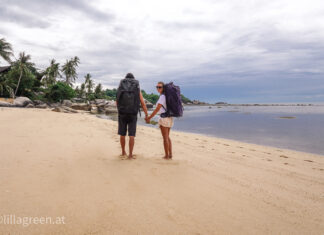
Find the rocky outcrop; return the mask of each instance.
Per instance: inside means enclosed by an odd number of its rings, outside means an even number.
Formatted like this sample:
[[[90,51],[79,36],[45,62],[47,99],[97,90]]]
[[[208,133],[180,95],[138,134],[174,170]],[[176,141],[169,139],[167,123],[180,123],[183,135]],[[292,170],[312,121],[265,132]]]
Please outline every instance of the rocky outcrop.
[[[33,103],[29,98],[25,97],[17,97],[14,101],[13,105],[16,107],[24,107],[28,105],[29,104],[33,104]]]
[[[72,106],[72,102],[69,100],[63,100],[62,105],[64,106],[71,107]]]
[[[71,101],[73,103],[85,103],[85,99],[81,98],[72,98]]]
[[[34,100],[33,103],[34,101],[34,105],[40,105],[46,103],[40,100]]]
[[[0,107],[14,107],[14,105],[8,102],[0,101]]]
[[[50,107],[54,108],[62,106],[61,105],[61,103],[52,103],[51,102]]]
[[[99,112],[98,111],[98,107],[94,106],[92,106],[90,112],[92,114],[98,114]]]
[[[111,108],[106,108],[104,112],[106,115],[115,114],[119,113],[118,112],[117,108],[115,107],[109,107]]]
[[[63,106],[59,107],[55,107],[53,110],[52,108],[52,111],[57,112],[72,113],[77,113],[79,112],[69,107]]]
[[[16,99],[14,99],[13,103],[6,102],[4,101],[0,101],[0,107],[25,107],[30,104],[33,105],[33,103],[29,98],[25,97],[16,97]],[[29,107],[31,107],[30,105]]]
[[[71,108],[75,110],[77,110],[90,111],[91,110],[91,106],[89,104],[83,103],[72,103]]]
[[[153,104],[148,101],[149,100],[144,99],[144,101],[146,105],[147,108],[149,109],[153,108]]]
[[[25,108],[34,108],[36,107],[32,104],[28,104]]]
[[[45,103],[41,104],[35,105],[35,108],[39,108],[44,109],[48,108],[48,105]]]
[[[108,101],[109,100],[101,99],[95,99],[94,102],[96,105],[105,105]]]
[[[115,100],[114,101],[102,99],[96,99],[88,103],[79,103],[73,102],[69,100],[65,100],[61,103],[54,103],[48,104],[40,100],[31,101],[28,97],[17,97],[12,104],[4,101],[0,101],[0,107],[16,107],[37,108],[44,109],[48,108],[52,108],[52,111],[58,112],[71,113],[77,113],[77,110],[84,111],[88,111],[92,114],[117,114],[118,112]],[[72,101],[76,101],[75,99]]]

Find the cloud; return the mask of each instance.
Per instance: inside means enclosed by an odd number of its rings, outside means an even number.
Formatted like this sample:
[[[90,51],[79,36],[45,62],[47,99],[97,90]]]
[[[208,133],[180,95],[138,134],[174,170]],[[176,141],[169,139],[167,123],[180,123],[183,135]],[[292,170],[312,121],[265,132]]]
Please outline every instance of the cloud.
[[[81,82],[85,73],[91,73],[96,82],[100,82],[109,88],[118,85],[118,80],[128,72],[133,72],[141,82],[143,88],[154,92],[154,83],[160,80],[177,82],[191,98],[200,97],[207,100],[217,99],[213,95],[213,89],[227,96],[227,100],[238,99],[237,94],[247,100],[262,98],[262,94],[270,100],[275,98],[271,94],[288,99],[299,97],[316,97],[321,100],[319,94],[324,72],[324,27],[323,23],[324,3],[318,0],[256,1],[195,0],[161,1],[137,0],[113,0],[108,2],[104,0],[87,1],[73,0],[31,0],[27,3],[21,0],[6,0],[0,10],[0,34],[13,44],[16,54],[21,51],[29,53],[40,68],[45,68],[52,57],[61,63],[76,55],[80,57],[79,77]],[[220,92],[219,88],[225,89]]]
[[[32,13],[29,13],[25,11],[17,9],[17,8],[4,5],[0,8],[0,20],[3,22],[8,22],[21,24],[26,27],[33,27],[46,28],[50,26],[50,23],[37,17]]]

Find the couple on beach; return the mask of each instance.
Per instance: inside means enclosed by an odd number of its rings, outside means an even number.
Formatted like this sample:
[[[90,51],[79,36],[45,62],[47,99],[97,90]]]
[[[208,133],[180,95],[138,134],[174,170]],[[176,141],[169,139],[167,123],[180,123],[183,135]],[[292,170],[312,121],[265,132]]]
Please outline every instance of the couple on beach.
[[[125,138],[128,131],[129,141],[129,152],[128,159],[135,159],[133,152],[135,141],[137,122],[137,115],[140,111],[140,103],[145,114],[145,119],[146,123],[150,123],[150,120],[157,114],[161,115],[158,123],[162,134],[165,154],[164,159],[172,159],[172,143],[170,137],[170,130],[173,125],[173,117],[178,117],[182,116],[182,106],[179,87],[175,86],[171,83],[165,85],[163,82],[157,82],[156,88],[160,95],[159,100],[157,101],[155,110],[149,115],[147,109],[139,84],[132,73],[128,73],[125,78],[121,80],[117,91],[116,100],[118,111],[118,133],[120,136],[120,142],[123,156],[127,155],[125,148],[126,142]],[[165,95],[167,90],[169,95]]]

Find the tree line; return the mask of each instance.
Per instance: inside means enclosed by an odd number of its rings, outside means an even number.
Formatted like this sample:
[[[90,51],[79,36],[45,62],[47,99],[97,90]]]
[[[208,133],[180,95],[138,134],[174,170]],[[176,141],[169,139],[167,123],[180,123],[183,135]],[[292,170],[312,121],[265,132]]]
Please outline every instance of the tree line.
[[[61,65],[54,59],[51,60],[49,66],[42,70],[37,69],[31,60],[31,56],[23,52],[19,53],[18,59],[14,57],[12,45],[3,38],[0,38],[0,57],[9,63],[10,67],[7,72],[0,73],[0,96],[14,98],[17,96],[26,96],[33,100],[41,100],[47,102],[58,102],[66,99],[77,98],[81,98],[86,100],[103,99],[115,100],[117,89],[106,89],[104,90],[101,83],[96,85],[90,73],[86,74],[84,78],[84,82],[80,86],[73,87],[78,77],[77,68],[80,63],[80,59],[76,56],[69,59],[63,64]],[[158,100],[158,95],[152,93],[148,94],[142,90],[144,98],[154,104]],[[182,96],[184,103],[191,102],[188,98]]]

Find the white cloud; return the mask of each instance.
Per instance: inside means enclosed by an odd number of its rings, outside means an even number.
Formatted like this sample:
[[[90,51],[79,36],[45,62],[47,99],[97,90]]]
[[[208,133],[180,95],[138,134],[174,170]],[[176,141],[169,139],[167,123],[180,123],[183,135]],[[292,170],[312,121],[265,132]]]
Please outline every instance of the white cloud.
[[[114,0],[110,1],[98,0],[87,3],[83,1],[49,1],[31,0],[28,7],[22,0],[6,1],[5,15],[1,16],[0,34],[13,44],[16,54],[21,51],[28,52],[39,67],[44,68],[52,57],[62,63],[67,59],[76,55],[81,59],[79,74],[91,73],[96,80],[108,86],[116,85],[120,77],[131,71],[145,84],[151,84],[153,80],[164,78],[173,79],[184,85],[184,81],[195,83],[199,79],[203,79],[205,83],[214,84],[225,81],[238,80],[242,82],[257,79],[262,80],[262,76],[253,76],[257,74],[282,72],[283,79],[290,79],[289,74],[312,72],[318,74],[324,74],[324,55],[318,51],[324,48],[324,26],[323,22],[324,2],[317,0],[275,0],[271,1],[259,0],[230,0],[176,0],[153,1],[145,0]],[[9,13],[21,16],[12,19]]]

